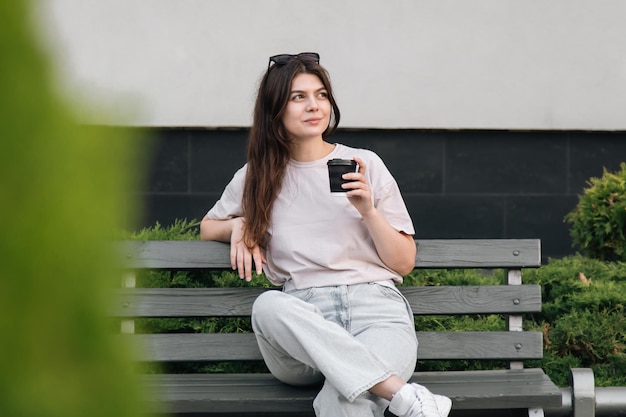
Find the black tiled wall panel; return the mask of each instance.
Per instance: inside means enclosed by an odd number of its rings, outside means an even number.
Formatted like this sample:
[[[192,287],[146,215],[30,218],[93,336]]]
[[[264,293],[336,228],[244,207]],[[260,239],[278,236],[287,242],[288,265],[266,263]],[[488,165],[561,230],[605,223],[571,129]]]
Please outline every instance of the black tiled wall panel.
[[[626,132],[577,132],[401,130],[339,130],[331,140],[352,146],[370,149],[379,154],[397,180],[414,222],[418,238],[541,238],[544,258],[574,254],[568,228],[562,218],[577,204],[577,198],[591,176],[601,176],[603,167],[615,172],[626,158]],[[202,129],[141,129],[151,148],[147,169],[147,182],[138,195],[144,205],[140,227],[153,225],[157,220],[164,226],[178,218],[200,219],[215,202],[235,171],[245,163],[247,133],[245,129],[206,130]]]

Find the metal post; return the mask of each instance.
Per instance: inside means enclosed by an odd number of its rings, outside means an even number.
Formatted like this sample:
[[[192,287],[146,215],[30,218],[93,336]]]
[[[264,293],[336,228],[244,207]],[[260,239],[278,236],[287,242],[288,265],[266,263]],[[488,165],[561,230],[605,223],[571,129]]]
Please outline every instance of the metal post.
[[[513,314],[508,316],[508,331],[517,331],[521,332],[523,329],[522,315],[518,314],[514,315]],[[522,285],[522,271],[518,269],[514,270],[507,270],[507,285]],[[524,366],[522,361],[511,361],[509,365],[510,369],[523,369]]]
[[[595,417],[596,406],[595,401],[595,387],[593,371],[588,368],[572,368],[570,374],[572,394],[573,417]]]
[[[131,334],[135,333],[135,319],[122,319],[120,325],[120,330],[122,334]],[[124,276],[122,284],[123,288],[135,288],[136,284],[136,275],[134,271],[130,271]]]

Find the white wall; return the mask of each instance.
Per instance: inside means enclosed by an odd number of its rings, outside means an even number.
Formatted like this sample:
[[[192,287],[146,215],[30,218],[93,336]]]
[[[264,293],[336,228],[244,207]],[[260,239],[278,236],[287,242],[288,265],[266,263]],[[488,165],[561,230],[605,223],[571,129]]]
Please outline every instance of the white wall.
[[[342,127],[369,128],[463,128],[626,130],[626,1],[622,0],[295,0],[41,0],[38,4],[44,35],[55,46],[59,72],[66,87],[75,93],[88,94],[103,106],[129,111],[114,117],[97,116],[90,121],[132,125],[225,127],[248,126],[257,82],[267,66],[268,55],[317,50],[333,81],[342,113]]]

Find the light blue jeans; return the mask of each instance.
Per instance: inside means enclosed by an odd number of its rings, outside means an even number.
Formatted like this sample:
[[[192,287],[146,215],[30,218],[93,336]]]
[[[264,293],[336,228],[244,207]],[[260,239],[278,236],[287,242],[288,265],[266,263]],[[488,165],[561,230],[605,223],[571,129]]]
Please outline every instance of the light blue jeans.
[[[416,365],[417,343],[412,312],[407,302],[396,288],[373,283],[344,286],[312,288],[287,292],[269,291],[259,296],[253,305],[252,324],[261,351],[268,368],[277,379],[291,385],[308,385],[324,381],[324,385],[314,401],[315,414],[319,417],[358,417],[371,416],[382,417],[389,402],[368,392],[369,388],[395,374],[408,381]]]

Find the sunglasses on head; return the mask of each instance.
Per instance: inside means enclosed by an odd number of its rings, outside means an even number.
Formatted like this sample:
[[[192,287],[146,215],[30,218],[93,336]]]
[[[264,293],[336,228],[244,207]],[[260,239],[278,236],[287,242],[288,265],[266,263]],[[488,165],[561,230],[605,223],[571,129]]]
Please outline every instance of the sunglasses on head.
[[[318,53],[312,52],[305,52],[294,55],[290,54],[282,54],[269,57],[268,70],[273,62],[276,65],[285,65],[295,59],[312,61],[319,64],[320,57]]]

